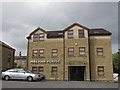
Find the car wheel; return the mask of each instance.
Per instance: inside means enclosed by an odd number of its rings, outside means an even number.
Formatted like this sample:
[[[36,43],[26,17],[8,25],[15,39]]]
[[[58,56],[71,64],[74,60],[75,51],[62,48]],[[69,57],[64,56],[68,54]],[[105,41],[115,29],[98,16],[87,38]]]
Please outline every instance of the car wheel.
[[[10,77],[8,75],[3,78],[7,81],[11,80],[10,79]]]
[[[29,82],[33,81],[33,79],[30,75],[27,79]]]

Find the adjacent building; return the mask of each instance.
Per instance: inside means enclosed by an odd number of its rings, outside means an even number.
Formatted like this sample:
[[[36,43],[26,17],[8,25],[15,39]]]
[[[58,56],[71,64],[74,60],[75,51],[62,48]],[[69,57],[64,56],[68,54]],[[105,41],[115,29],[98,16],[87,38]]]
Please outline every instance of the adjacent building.
[[[15,60],[14,63],[16,68],[22,68],[26,70],[27,66],[27,56],[22,56],[20,51],[19,56],[15,56]]]
[[[8,69],[10,69],[14,67],[14,59],[15,49],[1,41],[0,42],[0,56],[1,54],[0,63],[0,68],[3,72],[4,71]]]
[[[28,56],[27,61],[27,69],[32,71],[36,73],[41,73],[45,75],[47,80],[60,80],[79,81],[91,81],[89,80],[96,81],[113,81],[113,68],[112,57],[111,38],[111,33],[108,31],[104,29],[100,28],[94,29],[90,29],[77,23],[75,23],[62,30],[52,31],[44,30],[40,27],[36,29],[27,37],[28,41],[27,56]]]

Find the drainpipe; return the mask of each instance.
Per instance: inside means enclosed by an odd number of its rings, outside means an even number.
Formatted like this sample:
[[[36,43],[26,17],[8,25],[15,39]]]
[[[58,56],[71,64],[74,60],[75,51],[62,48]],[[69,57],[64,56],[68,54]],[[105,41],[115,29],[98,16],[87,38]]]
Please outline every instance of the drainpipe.
[[[29,40],[28,38],[27,50],[27,67],[26,65],[27,69],[28,71],[28,61],[29,49]]]
[[[89,55],[89,69],[90,81],[92,81],[91,78],[91,61],[90,48],[90,39],[89,28],[88,31],[88,43]]]
[[[63,40],[63,81],[65,81],[65,35],[64,35]],[[64,34],[64,31],[63,33]]]

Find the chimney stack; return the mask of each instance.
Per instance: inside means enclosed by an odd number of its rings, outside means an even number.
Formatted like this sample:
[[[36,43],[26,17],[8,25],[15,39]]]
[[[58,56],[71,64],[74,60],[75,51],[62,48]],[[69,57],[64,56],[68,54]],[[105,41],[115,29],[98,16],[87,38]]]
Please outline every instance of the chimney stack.
[[[20,50],[19,55],[21,58],[21,52]]]

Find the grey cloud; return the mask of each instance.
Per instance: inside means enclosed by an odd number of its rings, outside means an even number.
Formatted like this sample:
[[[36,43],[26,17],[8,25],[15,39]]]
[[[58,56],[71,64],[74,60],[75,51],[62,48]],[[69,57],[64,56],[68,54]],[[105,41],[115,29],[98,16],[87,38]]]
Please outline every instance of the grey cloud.
[[[3,3],[2,11],[3,9],[2,15],[3,15],[2,19],[3,33],[2,31],[3,37],[3,41],[7,42],[11,45],[16,48],[16,55],[18,55],[18,52],[21,51],[23,52],[23,55],[27,55],[26,53],[27,45],[27,41],[26,36],[27,36],[35,29],[39,26],[46,30],[62,30],[64,29],[75,22],[79,23],[89,28],[104,28],[108,30],[113,33],[112,36],[112,43],[113,47],[116,46],[117,46],[118,42],[118,24],[117,26],[118,19],[117,8],[117,3],[87,3],[76,2],[78,3],[71,2],[67,3],[43,3],[25,3],[27,2],[20,3],[16,3],[12,2],[14,3]],[[116,52],[116,48],[113,48],[113,52]]]

